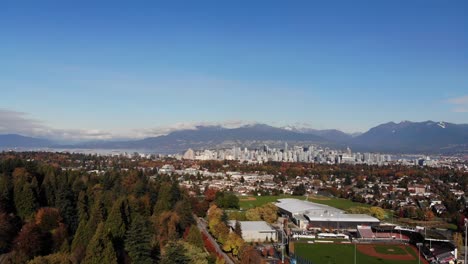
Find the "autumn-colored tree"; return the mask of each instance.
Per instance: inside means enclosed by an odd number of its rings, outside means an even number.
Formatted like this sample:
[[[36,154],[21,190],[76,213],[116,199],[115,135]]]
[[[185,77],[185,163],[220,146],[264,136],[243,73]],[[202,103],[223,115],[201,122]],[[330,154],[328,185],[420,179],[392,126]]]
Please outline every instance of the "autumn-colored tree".
[[[230,232],[224,244],[222,249],[227,252],[231,252],[234,256],[238,256],[242,247],[243,247],[244,243],[244,241],[240,236],[233,232]]]
[[[197,247],[202,249],[204,248],[202,236],[200,232],[200,231],[196,225],[192,225],[189,230],[187,237],[186,236],[186,241],[191,244]]]
[[[178,239],[178,232],[177,228],[180,220],[178,215],[175,212],[167,211],[162,213],[158,216],[153,216],[153,221],[156,232],[155,236],[154,241],[160,245],[160,249],[164,247],[168,241]]]
[[[261,217],[260,212],[258,208],[252,208],[248,210],[247,211],[245,215],[248,221],[260,221],[261,219]]]
[[[139,198],[139,202],[140,206],[138,212],[143,215],[146,216],[150,216],[152,212],[152,208],[151,195],[148,193],[146,193]]]
[[[269,223],[272,223],[276,221],[278,217],[277,208],[273,203],[268,203],[260,207],[260,211],[261,219]]]
[[[460,249],[462,249],[464,246],[463,241],[463,237],[462,233],[456,232],[453,233],[453,238],[455,246],[456,246]]]
[[[375,217],[379,219],[379,220],[383,220],[386,216],[385,210],[379,207],[374,206],[369,208],[369,213],[370,215]]]
[[[269,247],[268,251],[268,255],[272,257],[276,256],[275,255],[275,251],[274,247]]]
[[[11,246],[11,242],[12,242],[18,230],[17,226],[14,224],[16,219],[12,216],[5,213],[0,213],[0,254],[9,250]]]
[[[433,220],[435,216],[433,212],[430,210],[425,210],[424,213],[424,220],[427,221],[431,221]]]
[[[216,260],[215,264],[225,264],[226,263],[224,258],[220,257],[217,257]]]
[[[228,237],[229,232],[229,228],[226,224],[223,218],[226,216],[223,211],[215,205],[212,205],[208,211],[208,226],[210,231],[217,240],[222,244],[224,244],[224,243]]]
[[[39,256],[28,262],[28,264],[71,264],[73,263],[69,255],[65,253],[56,253],[51,255],[43,256]]]
[[[61,217],[57,208],[45,207],[39,209],[36,213],[35,218],[35,224],[42,229],[42,230],[47,232],[52,230],[58,227],[60,222],[61,222]]]
[[[381,220],[385,219],[386,215],[385,210],[379,207],[373,206],[375,207],[368,207],[360,206],[356,206],[348,209],[347,212],[354,214],[367,214],[375,217]]]
[[[209,220],[212,219],[220,219],[223,213],[222,209],[219,208],[214,204],[210,206],[208,210],[208,214],[207,215]]]
[[[199,217],[205,217],[206,215],[206,213],[209,207],[209,202],[203,199],[204,200],[201,200],[197,197],[191,197],[189,198],[190,200],[191,206],[193,210],[194,213]]]
[[[218,191],[218,190],[211,188],[207,188],[204,193],[205,197],[205,200],[209,202],[213,202],[216,198],[216,194]]]
[[[35,256],[48,254],[50,251],[51,239],[49,233],[44,233],[36,224],[31,222],[24,225],[18,235],[14,241],[14,246],[13,250],[19,253],[19,254],[24,262]]]
[[[277,208],[273,203],[269,203],[259,207],[252,208],[248,210],[247,209],[246,216],[245,214],[247,220],[252,221],[258,221],[262,220],[271,223],[275,222],[278,216],[277,215]]]
[[[203,264],[208,264],[209,262],[208,263],[209,254],[202,248],[197,247],[189,243],[179,241],[179,243],[182,243],[186,257],[188,257],[190,261],[190,263]]]
[[[212,233],[218,241],[219,243],[224,244],[225,244],[228,238],[228,236],[230,232],[229,227],[223,222],[218,222],[214,227],[212,231]]]
[[[179,230],[184,230],[194,223],[194,220],[191,205],[189,199],[187,198],[187,194],[184,194],[182,200],[178,201],[175,205],[175,210],[174,208],[175,214],[176,212],[179,217]]]
[[[229,212],[228,213],[228,218],[231,220],[243,221],[247,221],[246,214],[245,216],[245,211],[231,211]]]
[[[260,254],[254,247],[250,246],[244,246],[241,251],[241,263],[244,264],[254,264],[261,263],[262,259],[261,255]]]
[[[133,172],[123,177],[122,182],[122,187],[130,193],[132,193],[133,192],[138,181],[138,177],[137,173]]]
[[[16,181],[21,180],[30,181],[32,176],[30,174],[26,169],[25,167],[17,167],[13,170],[12,175],[12,176],[15,182]]]

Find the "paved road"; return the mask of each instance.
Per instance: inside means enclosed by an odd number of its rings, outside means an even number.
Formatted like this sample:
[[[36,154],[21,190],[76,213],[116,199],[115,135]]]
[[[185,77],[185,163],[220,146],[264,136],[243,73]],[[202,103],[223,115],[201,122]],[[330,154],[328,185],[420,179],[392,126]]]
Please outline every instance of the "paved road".
[[[216,241],[211,235],[208,231],[207,229],[205,220],[203,218],[195,217],[195,218],[197,222],[197,226],[201,232],[205,234],[214,246],[217,253],[225,259],[225,263],[228,264],[235,264],[233,260],[224,252],[222,250]]]

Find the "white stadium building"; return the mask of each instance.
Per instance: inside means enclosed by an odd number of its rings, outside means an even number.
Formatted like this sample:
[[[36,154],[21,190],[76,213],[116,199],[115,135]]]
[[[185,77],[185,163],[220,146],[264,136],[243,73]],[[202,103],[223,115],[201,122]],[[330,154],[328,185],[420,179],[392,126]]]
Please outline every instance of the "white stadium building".
[[[344,211],[333,207],[307,201],[289,198],[279,199],[275,205],[279,208],[279,214],[286,215],[298,226],[303,229],[321,229],[323,228],[331,230],[356,230],[357,225],[375,226],[380,224],[380,222],[377,218],[364,214],[348,214]]]

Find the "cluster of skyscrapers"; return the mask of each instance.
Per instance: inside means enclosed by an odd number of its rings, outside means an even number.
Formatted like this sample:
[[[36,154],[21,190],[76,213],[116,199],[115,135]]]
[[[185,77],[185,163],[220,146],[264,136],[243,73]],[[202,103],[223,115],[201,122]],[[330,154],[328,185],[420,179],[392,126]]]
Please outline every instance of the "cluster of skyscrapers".
[[[303,162],[320,163],[339,164],[343,163],[350,164],[384,164],[392,160],[391,155],[374,153],[353,153],[349,147],[344,151],[314,146],[299,146],[289,147],[286,142],[283,148],[271,148],[265,145],[261,148],[251,149],[236,147],[229,149],[208,150],[210,149],[195,151],[190,149],[185,152],[182,158],[190,160],[234,160],[263,163],[268,161],[289,162]]]

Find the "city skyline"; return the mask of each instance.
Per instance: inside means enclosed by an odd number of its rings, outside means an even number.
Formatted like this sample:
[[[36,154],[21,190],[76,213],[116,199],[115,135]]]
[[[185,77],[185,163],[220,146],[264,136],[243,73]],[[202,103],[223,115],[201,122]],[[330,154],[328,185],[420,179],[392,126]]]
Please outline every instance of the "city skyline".
[[[237,126],[244,124],[263,123],[275,126],[295,125],[321,129],[338,129],[348,132],[363,132],[376,125],[388,122],[435,120],[456,123],[468,123],[468,58],[467,3],[463,1],[446,2],[428,1],[378,3],[361,1],[335,4],[297,2],[293,4],[272,1],[224,3],[205,1],[194,3],[154,3],[147,5],[100,2],[61,3],[43,1],[25,6],[13,2],[4,4],[1,23],[5,41],[0,42],[0,84],[2,94],[0,98],[0,133],[19,133],[31,136],[56,136],[68,139],[85,139],[134,138],[162,134],[181,128],[192,128],[198,124]]]

